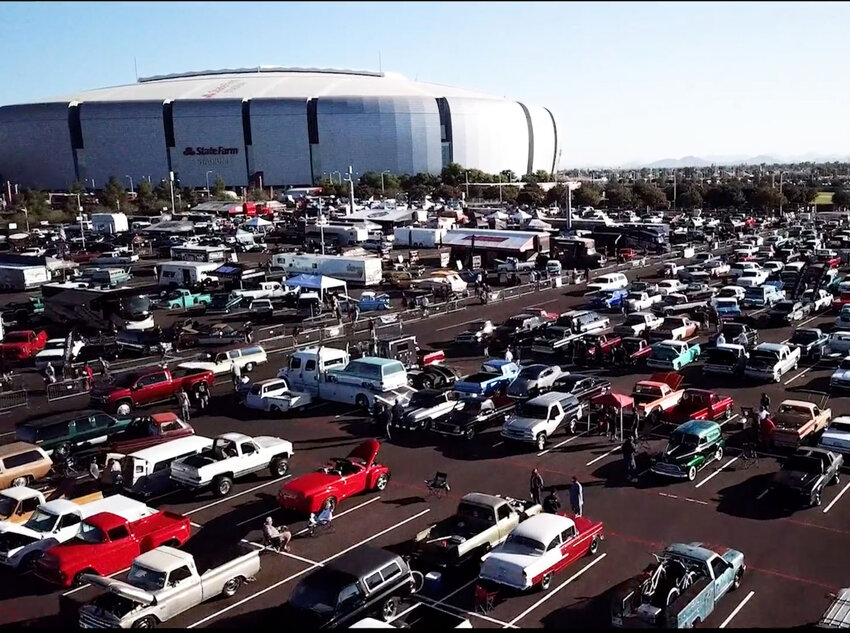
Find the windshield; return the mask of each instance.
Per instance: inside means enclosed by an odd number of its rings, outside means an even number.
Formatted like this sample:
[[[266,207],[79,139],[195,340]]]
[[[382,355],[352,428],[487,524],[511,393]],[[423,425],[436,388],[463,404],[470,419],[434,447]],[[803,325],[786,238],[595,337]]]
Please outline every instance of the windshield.
[[[517,406],[517,413],[519,416],[536,419],[541,419],[543,420],[548,419],[548,407],[543,405],[533,404],[526,402]]]
[[[669,346],[654,346],[652,352],[652,356],[658,359],[669,360],[677,358],[680,353],[680,349]]]
[[[717,308],[737,308],[738,306],[737,300],[733,299],[721,299],[716,302]]]
[[[48,341],[44,349],[64,349],[65,345],[64,339],[59,341]]]
[[[686,434],[679,431],[674,431],[669,440],[669,448],[673,448],[681,446],[685,448],[696,449],[698,445],[699,440],[698,436],[691,434]]]
[[[134,564],[131,569],[128,575],[127,582],[132,585],[142,589],[149,591],[161,589],[165,586],[166,573],[148,569],[137,564]]]
[[[785,301],[777,303],[774,309],[775,312],[790,313],[793,308],[794,303],[788,302],[783,302]]]
[[[59,517],[53,514],[46,512],[39,507],[25,524],[26,527],[37,532],[49,532],[53,530],[57,522]]]
[[[731,364],[736,363],[739,356],[738,352],[731,349],[719,348],[708,348],[706,351],[709,363],[718,364]]]
[[[408,405],[408,408],[425,408],[434,406],[439,402],[436,394],[431,393],[415,392],[411,398]]]
[[[847,433],[850,433],[850,422],[844,422],[834,421],[828,426],[829,430]]]
[[[745,290],[745,295],[748,297],[762,297],[765,293],[765,287],[750,287]]]
[[[790,341],[792,343],[808,343],[817,340],[818,336],[818,332],[803,330],[795,332]]]
[[[541,543],[525,536],[512,534],[507,539],[502,549],[505,553],[524,554],[543,554],[545,551],[545,546]]]
[[[106,542],[105,534],[97,527],[84,522],[83,521],[79,532],[76,537],[77,539],[90,544],[98,544]]]
[[[737,297],[738,293],[736,289],[730,288],[722,288],[718,295],[718,299],[719,298]]]
[[[28,340],[28,334],[19,332],[13,332],[6,335],[4,342],[10,343],[27,342]]]
[[[136,316],[144,315],[150,312],[150,307],[151,303],[149,297],[139,295],[138,296],[128,297],[123,299],[122,304],[123,308],[122,315],[125,318]]]
[[[846,359],[841,362],[839,369],[843,370],[847,370],[850,369],[850,359]]]
[[[0,496],[0,520],[5,520],[10,518],[14,512],[17,507],[18,503],[17,501],[8,497]]]
[[[537,379],[543,371],[547,369],[547,367],[543,365],[533,365],[522,369],[518,375],[519,378],[530,379]]]

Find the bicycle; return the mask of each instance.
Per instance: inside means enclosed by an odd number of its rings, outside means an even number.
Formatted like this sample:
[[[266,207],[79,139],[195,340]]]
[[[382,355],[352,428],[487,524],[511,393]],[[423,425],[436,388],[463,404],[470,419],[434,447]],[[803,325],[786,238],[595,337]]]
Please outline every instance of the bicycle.
[[[743,469],[749,469],[754,465],[758,465],[760,457],[757,449],[758,447],[757,443],[750,441],[745,443],[744,443],[740,457],[741,461],[741,465]]]

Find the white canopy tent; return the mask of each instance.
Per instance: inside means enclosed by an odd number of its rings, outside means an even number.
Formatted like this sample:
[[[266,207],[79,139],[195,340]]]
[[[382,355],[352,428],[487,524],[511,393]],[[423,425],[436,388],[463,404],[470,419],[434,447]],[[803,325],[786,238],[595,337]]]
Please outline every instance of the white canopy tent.
[[[347,295],[347,285],[345,281],[321,275],[316,275],[302,274],[285,280],[284,285],[289,288],[299,288],[303,291],[304,290],[314,291],[318,292],[320,300],[324,301],[324,296],[326,292],[337,289],[341,289],[341,295]]]

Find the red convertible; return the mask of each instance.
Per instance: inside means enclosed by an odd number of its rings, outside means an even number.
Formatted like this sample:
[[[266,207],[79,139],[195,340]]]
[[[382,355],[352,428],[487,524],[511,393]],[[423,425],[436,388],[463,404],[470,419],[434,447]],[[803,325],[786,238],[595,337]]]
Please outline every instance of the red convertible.
[[[179,438],[196,434],[193,427],[173,413],[165,412],[136,418],[123,430],[110,438],[108,447],[110,452],[127,454]]]
[[[603,524],[583,517],[570,517],[563,514],[542,513],[528,518],[513,529],[504,544],[497,547],[483,557],[479,576],[480,580],[525,591],[539,585],[544,591],[550,588],[553,575],[586,555],[595,555],[603,536]]]
[[[385,490],[390,476],[389,468],[376,462],[376,458],[380,445],[376,439],[369,439],[360,444],[345,458],[333,458],[330,463],[314,472],[299,477],[285,484],[278,493],[278,502],[282,508],[307,513],[317,513],[328,504],[333,510],[341,500],[369,490]]]

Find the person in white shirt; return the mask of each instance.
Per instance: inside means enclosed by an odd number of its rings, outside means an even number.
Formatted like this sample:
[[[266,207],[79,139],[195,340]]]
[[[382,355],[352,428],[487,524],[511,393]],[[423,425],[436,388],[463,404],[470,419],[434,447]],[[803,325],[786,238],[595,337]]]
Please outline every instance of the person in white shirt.
[[[719,333],[716,340],[716,344],[717,346],[726,344],[726,341],[724,336],[722,332],[720,333]]]
[[[513,354],[510,348],[511,347],[507,347],[505,352],[504,359],[509,362],[513,362]]]

